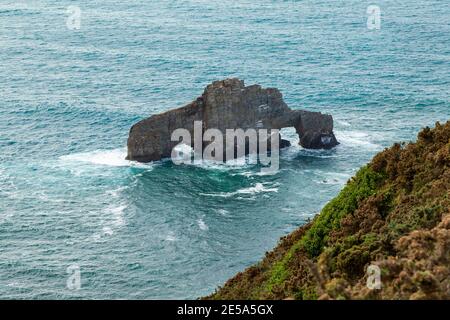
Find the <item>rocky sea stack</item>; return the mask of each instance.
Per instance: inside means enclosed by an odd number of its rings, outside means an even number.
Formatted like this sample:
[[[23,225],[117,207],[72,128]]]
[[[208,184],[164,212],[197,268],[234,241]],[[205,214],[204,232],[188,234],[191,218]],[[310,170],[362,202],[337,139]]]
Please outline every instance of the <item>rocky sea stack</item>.
[[[312,149],[331,148],[338,144],[333,132],[333,116],[315,112],[290,109],[283,100],[282,95],[278,89],[272,88],[265,89],[258,85],[245,86],[243,81],[236,79],[228,79],[217,81],[207,86],[202,95],[186,106],[149,117],[132,126],[129,134],[127,159],[143,162],[147,162],[169,157],[173,148],[179,141],[171,141],[171,135],[174,130],[181,128],[188,129],[193,137],[194,121],[203,121],[203,131],[209,129],[220,129],[223,133],[227,129],[279,129],[294,126],[300,138],[300,143],[303,147]],[[285,146],[289,144],[283,140],[280,145]]]
[[[419,135],[416,143],[398,144],[376,155],[372,161],[358,171],[336,198],[329,202],[312,221],[282,239],[277,247],[259,263],[238,274],[208,298],[213,299],[450,299],[450,121],[443,125],[437,123],[434,129],[425,128]],[[378,288],[367,286],[370,267],[378,268],[381,282]]]

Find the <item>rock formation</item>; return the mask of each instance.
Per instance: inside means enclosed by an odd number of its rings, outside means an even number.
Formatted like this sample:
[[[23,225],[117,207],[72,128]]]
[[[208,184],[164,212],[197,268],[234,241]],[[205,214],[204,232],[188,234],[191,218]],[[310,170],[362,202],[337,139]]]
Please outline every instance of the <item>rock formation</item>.
[[[243,81],[236,79],[227,79],[221,81],[217,81],[207,86],[202,96],[186,106],[149,117],[132,126],[129,134],[127,159],[142,162],[147,162],[170,157],[173,147],[177,145],[179,141],[171,141],[171,133],[178,128],[188,129],[193,137],[194,121],[203,121],[203,131],[212,128],[218,129],[225,133],[227,129],[279,129],[294,126],[300,138],[300,143],[303,147],[312,149],[331,148],[338,144],[333,132],[333,121],[332,116],[319,113],[300,110],[291,110],[285,103],[279,90],[274,88],[265,89],[258,85],[245,86]],[[285,141],[281,141],[280,146],[290,145]]]

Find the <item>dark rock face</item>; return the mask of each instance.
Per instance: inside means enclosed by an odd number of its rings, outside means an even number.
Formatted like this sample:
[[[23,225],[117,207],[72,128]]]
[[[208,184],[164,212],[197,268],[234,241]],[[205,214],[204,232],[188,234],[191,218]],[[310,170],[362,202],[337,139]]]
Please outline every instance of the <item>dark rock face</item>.
[[[305,148],[310,149],[330,149],[339,144],[333,132],[333,119],[331,115],[322,114],[318,112],[298,111],[300,115],[299,121],[294,126],[300,138],[300,145]]]
[[[132,126],[129,134],[127,159],[143,162],[147,162],[170,157],[173,147],[177,145],[179,141],[171,141],[171,135],[173,131],[179,128],[187,129],[194,140],[194,121],[203,121],[203,132],[211,128],[219,129],[225,136],[226,129],[280,129],[286,127],[295,127],[300,139],[300,143],[303,147],[312,149],[331,148],[338,144],[333,132],[333,121],[332,116],[319,113],[299,110],[291,110],[285,103],[279,90],[274,88],[265,89],[258,85],[245,86],[243,81],[236,79],[228,79],[217,81],[207,86],[202,96],[186,106],[149,117]],[[280,146],[288,146],[288,141],[280,141]]]
[[[290,141],[283,139],[282,140],[281,138],[280,143],[279,145],[280,149],[288,147],[292,146],[291,145]]]

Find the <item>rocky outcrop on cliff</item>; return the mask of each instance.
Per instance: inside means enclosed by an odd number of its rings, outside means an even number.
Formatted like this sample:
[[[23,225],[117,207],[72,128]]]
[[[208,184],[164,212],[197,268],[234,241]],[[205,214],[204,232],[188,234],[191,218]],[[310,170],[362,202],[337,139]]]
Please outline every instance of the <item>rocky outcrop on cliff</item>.
[[[314,220],[282,239],[278,246],[259,263],[238,274],[208,298],[213,299],[450,299],[450,122],[444,125],[437,123],[434,129],[425,128],[419,135],[416,143],[398,144],[378,154],[351,179],[337,197],[328,203]]]
[[[300,139],[300,143],[303,147],[312,149],[331,148],[338,144],[333,132],[333,120],[331,115],[299,110],[291,110],[285,103],[279,90],[274,88],[263,88],[258,85],[245,86],[243,81],[236,79],[227,79],[209,84],[201,96],[186,106],[149,117],[132,126],[129,134],[127,159],[145,162],[170,157],[172,149],[179,143],[170,139],[173,131],[179,128],[187,129],[194,136],[194,122],[203,121],[203,132],[210,128],[218,129],[225,133],[225,129],[280,129],[286,127],[295,127]],[[281,145],[288,145],[287,141],[282,141]]]

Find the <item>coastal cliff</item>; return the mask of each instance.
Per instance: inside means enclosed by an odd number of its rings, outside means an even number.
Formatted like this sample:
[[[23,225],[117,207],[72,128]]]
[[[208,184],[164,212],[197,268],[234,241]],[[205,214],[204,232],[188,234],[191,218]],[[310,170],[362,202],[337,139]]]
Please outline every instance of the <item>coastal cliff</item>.
[[[267,253],[261,262],[236,275],[207,299],[446,299],[450,298],[450,121],[443,125],[437,123],[435,129],[425,128],[419,133],[417,143],[397,144],[375,156],[372,161],[357,172],[335,199],[330,201],[314,219],[282,239],[274,250]],[[374,266],[381,271],[381,288],[369,288],[366,283],[370,275],[367,271],[369,266]]]

